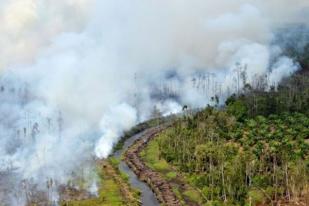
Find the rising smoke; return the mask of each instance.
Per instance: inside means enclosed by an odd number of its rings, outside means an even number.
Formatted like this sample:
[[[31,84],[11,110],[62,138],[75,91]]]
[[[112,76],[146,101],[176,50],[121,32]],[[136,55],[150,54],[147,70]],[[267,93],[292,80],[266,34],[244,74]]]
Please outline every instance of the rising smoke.
[[[89,189],[93,188],[95,177],[91,172],[93,157],[104,158],[110,154],[112,147],[123,132],[139,122],[149,118],[154,107],[160,110],[164,115],[181,111],[182,106],[201,107],[211,103],[211,97],[218,95],[222,100],[229,94],[241,89],[243,82],[239,82],[240,73],[246,72],[247,82],[253,84],[257,77],[267,75],[270,84],[277,84],[281,78],[288,76],[300,67],[296,62],[285,55],[277,39],[276,31],[294,24],[306,24],[305,20],[309,15],[309,2],[305,0],[297,0],[292,3],[287,0],[271,0],[267,1],[249,0],[221,0],[217,1],[205,0],[169,0],[126,0],[11,0],[0,2],[0,66],[1,70],[0,107],[1,118],[0,123],[0,173],[4,178],[0,178],[0,200],[11,205],[24,205],[30,197],[25,188],[34,184],[37,191],[48,191],[48,198],[57,200],[60,196],[52,188],[67,183],[81,174],[89,180]]]

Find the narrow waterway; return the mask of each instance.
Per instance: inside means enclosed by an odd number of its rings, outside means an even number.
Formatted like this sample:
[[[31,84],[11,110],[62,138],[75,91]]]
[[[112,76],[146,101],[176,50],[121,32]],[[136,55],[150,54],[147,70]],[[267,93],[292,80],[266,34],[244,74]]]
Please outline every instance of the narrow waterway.
[[[121,160],[119,167],[120,171],[124,172],[125,173],[129,176],[129,183],[135,188],[139,189],[141,193],[141,201],[143,206],[158,206],[160,205],[153,192],[148,186],[147,184],[139,180],[137,176],[134,173],[127,165],[124,161]],[[126,140],[122,149],[123,150],[116,151],[113,156],[120,159],[122,154],[138,139],[142,138],[145,131],[142,132],[137,134]]]

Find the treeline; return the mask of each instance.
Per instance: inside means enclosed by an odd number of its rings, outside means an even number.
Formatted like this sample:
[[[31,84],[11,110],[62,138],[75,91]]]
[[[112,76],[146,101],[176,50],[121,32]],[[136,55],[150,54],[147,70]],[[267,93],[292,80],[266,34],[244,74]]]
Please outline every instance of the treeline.
[[[242,121],[247,118],[252,117],[259,115],[267,116],[273,114],[281,114],[285,112],[296,112],[303,113],[309,115],[309,76],[308,72],[303,74],[296,74],[289,78],[284,79],[277,87],[269,87],[263,79],[260,80],[258,87],[252,87],[248,84],[246,84],[241,94],[238,95],[234,94],[229,97],[226,101],[226,104],[228,112],[233,115],[239,120]]]

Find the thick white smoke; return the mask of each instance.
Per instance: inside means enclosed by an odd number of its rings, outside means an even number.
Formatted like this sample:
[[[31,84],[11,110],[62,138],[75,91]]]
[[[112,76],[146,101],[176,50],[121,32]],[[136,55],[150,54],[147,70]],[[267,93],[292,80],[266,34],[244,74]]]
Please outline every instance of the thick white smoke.
[[[253,83],[257,76],[267,75],[270,82],[275,85],[281,78],[289,75],[298,69],[297,63],[283,55],[279,46],[272,44],[275,37],[274,31],[289,24],[304,23],[304,16],[308,16],[309,1],[297,0],[292,3],[288,0],[271,0],[267,1],[249,0],[221,0],[217,1],[205,0],[129,0],[10,0],[0,2],[0,68],[2,72],[0,114],[1,112],[0,127],[1,132],[0,145],[0,172],[11,171],[16,178],[9,182],[11,190],[16,192],[23,180],[28,180],[31,184],[38,185],[38,190],[46,191],[46,180],[53,179],[58,185],[65,184],[80,172],[78,168],[86,168],[86,176],[91,176],[90,168],[92,156],[107,157],[116,142],[123,132],[138,122],[151,117],[154,106],[166,115],[172,112],[179,112],[184,104],[194,107],[201,107],[209,103],[214,95],[224,96],[232,91],[236,91],[244,85],[239,80],[240,72],[246,70],[248,83]],[[7,201],[20,205],[23,200],[18,201],[12,193]],[[89,188],[93,188],[93,179],[90,178]],[[26,194],[21,199],[28,199]]]
[[[123,131],[128,130],[137,123],[137,114],[135,109],[129,105],[124,103],[125,104],[122,104],[111,107],[110,111],[106,112],[103,117],[100,123],[100,127],[102,128],[102,136],[103,136],[98,142],[96,146],[95,151],[96,156],[100,157],[101,158],[106,157],[109,155],[114,144],[116,139],[122,135]]]

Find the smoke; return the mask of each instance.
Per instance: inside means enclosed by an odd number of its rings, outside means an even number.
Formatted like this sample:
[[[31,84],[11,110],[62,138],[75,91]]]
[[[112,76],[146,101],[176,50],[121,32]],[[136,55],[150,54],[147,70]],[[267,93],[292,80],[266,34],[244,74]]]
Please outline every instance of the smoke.
[[[128,1],[118,0],[45,0],[41,1],[29,0],[12,0],[0,3],[0,49],[1,53],[0,66],[2,73],[0,99],[0,127],[1,131],[0,146],[0,171],[6,171],[11,181],[5,185],[10,187],[11,194],[21,191],[21,200],[17,200],[14,195],[9,195],[10,204],[21,205],[27,201],[29,194],[20,184],[26,180],[27,185],[36,185],[36,191],[49,191],[51,187],[46,186],[47,180],[52,180],[57,185],[64,185],[80,176],[87,179],[89,183],[87,187],[92,190],[96,176],[91,173],[94,156],[103,158],[109,155],[113,146],[124,131],[141,121],[151,118],[154,108],[158,110],[164,115],[181,111],[183,105],[199,107],[214,103],[212,97],[219,95],[221,102],[229,93],[238,91],[247,83],[253,84],[258,77],[267,75],[270,84],[275,84],[298,69],[298,63],[287,56],[276,32],[282,28],[289,28],[293,24],[306,24],[304,16],[308,16],[309,4],[306,0],[297,0],[292,4],[287,0],[272,0],[265,2],[254,0],[219,1],[197,0],[190,1],[178,0],[165,1],[161,0],[132,0]],[[298,45],[300,49],[308,42],[307,38]],[[57,200],[58,195],[52,195],[52,199]],[[293,39],[293,34],[289,33],[289,39]]]
[[[0,32],[0,49],[1,53],[0,62],[0,69],[4,69],[11,66],[33,62],[41,50],[43,48],[51,45],[53,38],[63,32],[78,32],[83,29],[92,6],[92,0],[78,0],[74,1],[70,0],[46,0],[42,1],[32,0],[8,0],[0,2],[0,21],[1,25]]]
[[[117,105],[111,108],[110,111],[106,112],[101,120],[100,125],[103,134],[101,139],[98,142],[95,149],[95,153],[99,158],[103,158],[108,156],[111,152],[111,150],[116,139],[121,136],[123,131],[129,130],[137,121],[137,117],[136,110],[132,107],[129,105],[124,103],[124,104]]]

